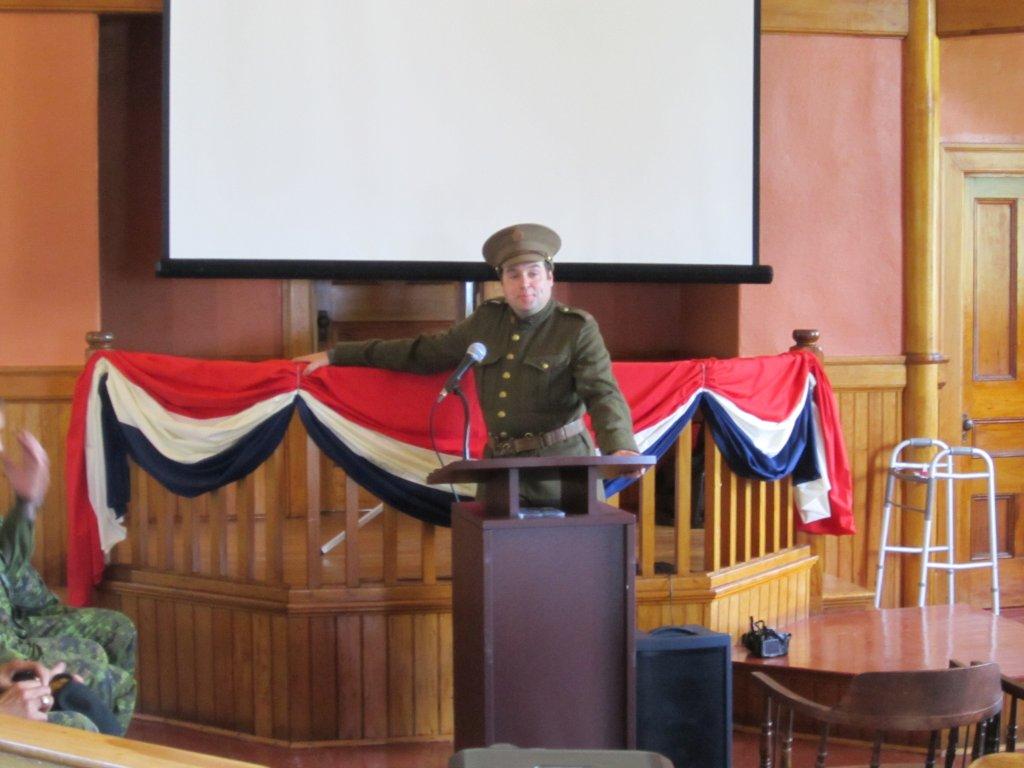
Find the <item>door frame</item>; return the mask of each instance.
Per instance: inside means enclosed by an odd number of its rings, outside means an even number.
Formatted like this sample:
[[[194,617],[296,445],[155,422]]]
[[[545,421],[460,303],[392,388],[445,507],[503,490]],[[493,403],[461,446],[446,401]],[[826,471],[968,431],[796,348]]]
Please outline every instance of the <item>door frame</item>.
[[[961,422],[963,410],[963,378],[965,367],[963,343],[963,295],[965,264],[964,255],[969,246],[965,217],[966,180],[971,176],[1000,174],[1024,176],[1024,145],[982,144],[941,144],[940,151],[940,199],[938,228],[939,242],[939,291],[938,322],[941,349],[947,361],[940,369],[939,394],[939,436],[951,445],[959,445],[961,441]],[[964,552],[969,534],[969,518],[960,515],[957,524],[957,552]],[[945,599],[945,577],[934,582],[936,601]]]

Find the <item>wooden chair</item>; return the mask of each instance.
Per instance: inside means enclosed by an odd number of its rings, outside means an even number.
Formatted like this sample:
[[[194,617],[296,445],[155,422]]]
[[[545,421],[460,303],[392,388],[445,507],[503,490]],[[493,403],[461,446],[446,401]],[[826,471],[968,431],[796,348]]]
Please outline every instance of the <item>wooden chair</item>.
[[[940,747],[941,731],[949,730],[945,759],[946,768],[953,768],[961,744],[970,745],[970,727],[983,728],[985,723],[1002,709],[999,668],[994,662],[971,667],[905,672],[873,672],[856,675],[837,705],[829,706],[810,700],[778,683],[763,672],[754,672],[752,676],[766,691],[760,760],[761,768],[769,768],[781,762],[782,768],[792,768],[793,714],[809,718],[818,728],[820,736],[816,768],[824,768],[828,752],[828,739],[830,726],[843,726],[865,730],[874,734],[870,766],[879,767],[882,739],[887,732],[931,732],[925,766],[932,767]],[[966,727],[968,732],[961,743],[960,727]]]
[[[1003,749],[1011,753],[1016,751],[1018,727],[1018,703],[1024,696],[1024,685],[1002,674],[1001,679],[1001,688],[1009,703],[1007,710],[1005,734],[1001,726],[1002,713],[995,714],[987,730],[984,753],[996,753]],[[966,665],[956,660],[950,660],[950,667],[962,667]],[[972,666],[981,664],[983,662],[972,661]]]
[[[1001,682],[1003,693],[1008,696],[1010,701],[1005,736],[1005,751],[1010,752],[1016,752],[1018,724],[1018,702],[1024,698],[1024,684],[1002,675]]]

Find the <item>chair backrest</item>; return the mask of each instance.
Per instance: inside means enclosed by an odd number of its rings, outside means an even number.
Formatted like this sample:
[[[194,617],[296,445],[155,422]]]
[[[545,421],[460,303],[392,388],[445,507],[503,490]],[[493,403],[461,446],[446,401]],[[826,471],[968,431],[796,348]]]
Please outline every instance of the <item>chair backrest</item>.
[[[908,672],[874,672],[855,675],[837,705],[829,706],[811,700],[775,681],[767,674],[756,672],[751,675],[767,692],[761,744],[761,768],[769,768],[780,763],[785,767],[791,764],[794,714],[810,719],[820,731],[817,767],[826,765],[828,736],[833,725],[875,733],[870,765],[879,766],[882,738],[898,732],[932,732],[924,765],[932,766],[941,743],[941,731],[949,731],[945,752],[947,767],[952,764],[960,744],[969,745],[974,742],[972,753],[977,757],[985,738],[985,724],[1001,711],[1003,699],[999,669],[993,662],[976,666]],[[968,731],[960,742],[960,729],[966,725]],[[972,724],[975,728],[975,739],[968,738]]]
[[[1020,699],[1024,699],[1024,684],[1003,675],[1001,679],[1001,685],[1004,696],[1008,699],[1009,705],[1001,715],[994,718],[993,724],[988,733],[988,740],[985,746],[984,752],[997,752],[1000,748],[1000,738],[1006,739],[1004,743],[1006,752],[1015,752],[1018,739],[1018,711]],[[950,666],[959,668],[967,666],[962,662],[957,660],[950,660]],[[984,662],[972,661],[970,665],[975,666],[984,664]],[[1005,721],[1005,728],[1001,725]]]
[[[988,719],[1002,709],[999,666],[992,662],[980,665],[950,669],[898,672],[882,672],[864,673],[855,676],[841,700],[832,710],[833,722],[886,731],[929,731],[960,727]]]

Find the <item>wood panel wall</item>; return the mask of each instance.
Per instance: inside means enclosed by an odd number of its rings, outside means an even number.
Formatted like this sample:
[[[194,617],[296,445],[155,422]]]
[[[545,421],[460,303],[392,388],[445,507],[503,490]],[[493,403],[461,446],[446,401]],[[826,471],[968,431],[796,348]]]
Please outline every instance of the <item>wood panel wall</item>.
[[[353,610],[353,603],[318,604],[314,610],[289,607],[284,602],[268,610],[244,605],[235,596],[202,599],[183,591],[173,595],[147,586],[112,583],[105,603],[130,615],[140,631],[138,712],[286,742],[337,742],[367,743],[448,737],[452,733],[451,610],[402,610],[387,608],[365,611]]]

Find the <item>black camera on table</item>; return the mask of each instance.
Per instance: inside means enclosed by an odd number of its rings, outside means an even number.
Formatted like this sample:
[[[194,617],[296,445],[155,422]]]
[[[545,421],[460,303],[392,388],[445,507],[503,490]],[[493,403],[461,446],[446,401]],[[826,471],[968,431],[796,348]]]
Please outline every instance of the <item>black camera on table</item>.
[[[750,620],[750,631],[742,635],[741,642],[754,656],[765,658],[784,656],[788,654],[789,644],[791,637],[791,633],[784,632],[768,627],[763,620],[755,621],[751,615]]]

